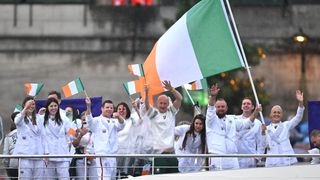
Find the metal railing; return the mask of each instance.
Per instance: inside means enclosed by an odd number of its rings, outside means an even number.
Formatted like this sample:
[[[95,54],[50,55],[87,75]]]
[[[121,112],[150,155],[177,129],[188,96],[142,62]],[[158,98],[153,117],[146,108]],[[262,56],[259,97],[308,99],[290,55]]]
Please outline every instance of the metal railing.
[[[310,158],[315,157],[320,158],[320,154],[178,154],[122,154],[94,154],[90,155],[80,154],[75,154],[73,155],[0,155],[0,160],[5,159],[3,158],[8,158],[12,159],[13,158],[18,159],[19,166],[18,167],[18,172],[20,172],[20,167],[21,159],[28,158],[28,159],[41,158],[43,159],[48,158],[78,158],[84,160],[84,166],[80,167],[84,169],[84,175],[83,179],[87,179],[87,170],[88,164],[87,162],[89,157],[100,158],[126,158],[124,157],[132,158],[136,158],[140,159],[147,158],[151,161],[151,169],[149,175],[155,175],[155,168],[178,168],[171,166],[155,166],[155,162],[157,158],[253,158],[251,157],[262,158],[272,157],[275,158],[288,158],[292,157],[301,158]],[[124,168],[123,167],[116,166],[118,167],[110,167],[113,168]],[[142,166],[137,166],[134,168],[142,168]],[[208,168],[207,166],[203,166],[203,168]],[[76,166],[72,168],[77,168]],[[97,168],[99,167],[94,167]]]

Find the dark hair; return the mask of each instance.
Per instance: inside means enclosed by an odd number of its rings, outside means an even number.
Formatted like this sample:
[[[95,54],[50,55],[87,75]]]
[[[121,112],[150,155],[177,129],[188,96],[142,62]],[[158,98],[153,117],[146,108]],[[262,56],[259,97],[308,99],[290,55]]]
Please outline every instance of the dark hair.
[[[33,125],[34,125],[38,124],[36,122],[36,114],[35,109],[32,113],[31,117],[31,121]],[[34,97],[30,96],[29,96],[25,97],[25,98],[22,103],[22,107],[24,108],[27,101],[32,100],[34,100]],[[28,118],[26,115],[24,118],[24,121],[27,125],[29,122]]]
[[[190,129],[186,132],[182,145],[182,149],[185,149],[188,137],[192,135],[194,141],[195,136],[196,137],[194,124],[197,119],[201,120],[201,121],[203,124],[203,128],[199,134],[200,134],[201,142],[201,146],[202,154],[206,153],[205,152],[206,144],[206,130],[205,121],[206,117],[204,115],[200,114],[199,114],[194,117],[191,126],[190,124]]]
[[[46,102],[45,108],[46,108],[45,114],[44,117],[44,125],[45,127],[48,123],[49,115],[49,110],[48,106],[53,102],[57,104],[58,105],[58,109],[56,114],[55,117],[55,122],[60,126],[62,124],[62,120],[60,115],[59,108],[60,107],[58,101],[54,98],[49,98]]]
[[[127,119],[131,116],[131,112],[129,106],[124,102],[120,102],[116,107],[116,111],[117,111],[119,106],[123,105],[126,109],[127,114],[126,115],[125,119]]]
[[[225,102],[227,101],[223,98],[217,98],[216,101],[225,101]]]
[[[249,100],[250,100],[250,101],[255,108],[255,102],[251,99],[253,98],[248,97],[244,97],[241,102],[242,105],[243,100],[247,100],[245,99]]]
[[[81,112],[81,114],[79,115],[79,119],[83,116],[87,115],[86,114],[86,111],[85,111]]]
[[[61,99],[61,93],[57,91],[50,91],[48,94],[48,96],[52,95],[56,95],[60,101]]]
[[[11,122],[10,127],[10,131],[12,131],[16,129],[16,127],[15,123]]]
[[[320,134],[320,130],[316,129],[312,130],[312,132],[310,133],[310,137],[314,137]]]
[[[68,106],[64,109],[66,110],[68,107],[72,109],[72,121],[75,121],[78,117],[79,119],[79,116],[78,109],[72,106]]]
[[[14,123],[14,120],[17,114],[21,113],[17,111],[18,112],[15,112],[11,114],[11,119]]]
[[[105,100],[102,104],[101,108],[102,107],[104,107],[106,103],[112,104],[113,106],[113,102],[110,100]]]

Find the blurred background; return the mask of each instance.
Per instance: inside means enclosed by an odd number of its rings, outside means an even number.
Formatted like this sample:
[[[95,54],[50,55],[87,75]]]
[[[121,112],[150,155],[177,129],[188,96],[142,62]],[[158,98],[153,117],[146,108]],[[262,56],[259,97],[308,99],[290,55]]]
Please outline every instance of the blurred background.
[[[101,96],[105,99],[112,99],[116,104],[121,101],[130,102],[128,96],[123,88],[122,83],[137,79],[128,73],[127,64],[143,63],[157,40],[182,14],[199,0],[0,0],[0,115],[3,119],[4,131],[8,133],[10,117],[16,104],[21,103],[25,95],[24,82],[44,82],[44,87],[37,99],[46,99],[48,91],[55,90],[61,91],[61,87],[76,78],[80,77],[89,96]],[[320,22],[320,0],[229,0],[241,39],[244,46],[260,101],[264,107],[264,116],[268,116],[271,105],[280,104],[284,110],[284,119],[295,113],[297,105],[295,97],[295,89],[303,89],[306,100],[320,100],[320,86],[318,82],[320,78]],[[241,99],[246,96],[253,97],[247,74],[244,68],[221,74],[208,78],[209,85],[218,82],[222,88],[220,96],[226,98],[229,105],[229,113],[240,114]],[[185,93],[185,99],[178,117],[178,121],[190,121],[192,116],[192,107]],[[192,93],[203,108],[206,103],[206,90]],[[83,93],[74,96],[75,98],[86,97]]]

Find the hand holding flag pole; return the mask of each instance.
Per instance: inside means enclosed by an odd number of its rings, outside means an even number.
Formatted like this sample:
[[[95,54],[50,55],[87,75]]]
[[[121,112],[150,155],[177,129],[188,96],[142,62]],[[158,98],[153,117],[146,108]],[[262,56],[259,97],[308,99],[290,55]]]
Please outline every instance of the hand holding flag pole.
[[[192,98],[189,92],[184,85],[183,87],[182,85],[183,88],[186,92],[192,104],[195,108],[196,111],[200,114],[201,114],[201,111],[198,106],[195,106],[195,103]]]
[[[138,115],[139,119],[141,119],[140,111],[139,111],[136,100],[135,100],[130,96],[129,95],[130,101],[131,99],[133,109],[135,110]]]

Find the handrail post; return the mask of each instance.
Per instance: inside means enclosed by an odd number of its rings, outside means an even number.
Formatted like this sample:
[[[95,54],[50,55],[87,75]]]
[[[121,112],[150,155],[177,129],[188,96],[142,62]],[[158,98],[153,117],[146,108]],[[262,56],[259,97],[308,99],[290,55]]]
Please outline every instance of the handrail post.
[[[18,158],[18,178],[19,180],[21,176],[21,172],[20,174],[21,170],[20,167],[21,169],[21,158]]]
[[[84,178],[83,176],[84,180],[88,179],[87,178],[87,155],[84,159]]]
[[[155,166],[154,168],[155,164],[155,157],[152,157],[152,175],[154,175],[154,170]]]

